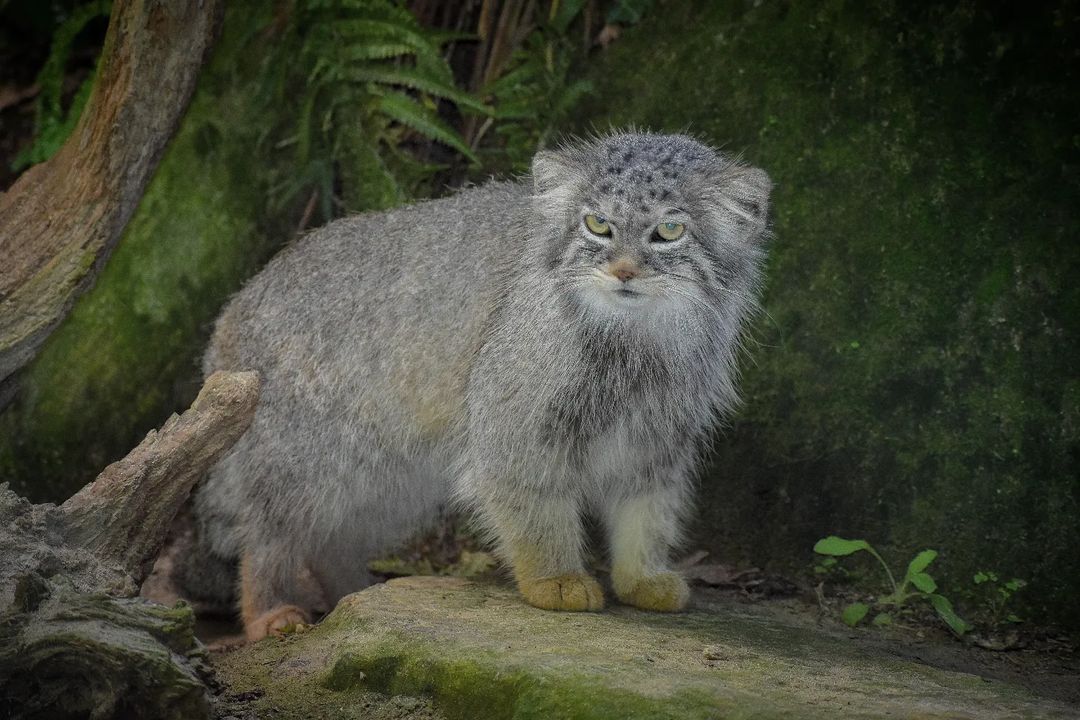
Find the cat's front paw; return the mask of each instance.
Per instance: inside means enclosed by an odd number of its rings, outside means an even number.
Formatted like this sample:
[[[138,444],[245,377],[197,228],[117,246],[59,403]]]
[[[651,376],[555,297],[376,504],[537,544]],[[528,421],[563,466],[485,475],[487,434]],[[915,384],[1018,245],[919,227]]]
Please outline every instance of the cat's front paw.
[[[602,588],[595,578],[585,574],[567,574],[558,576],[526,579],[518,581],[519,589],[528,603],[541,609],[563,611],[598,611],[603,609],[604,603]]]
[[[302,609],[294,605],[283,605],[264,613],[245,625],[245,636],[250,643],[260,640],[269,635],[280,636],[298,628],[298,626],[311,624],[310,616]]]
[[[621,602],[646,610],[665,612],[674,612],[684,609],[689,599],[690,589],[684,578],[676,572],[665,572],[638,578],[625,587],[616,586],[616,594]]]

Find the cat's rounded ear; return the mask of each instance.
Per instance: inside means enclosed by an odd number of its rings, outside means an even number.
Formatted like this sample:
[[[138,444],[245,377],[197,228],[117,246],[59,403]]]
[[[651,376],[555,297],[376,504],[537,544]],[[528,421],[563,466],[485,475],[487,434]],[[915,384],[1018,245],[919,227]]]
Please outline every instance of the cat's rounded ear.
[[[711,198],[714,212],[722,224],[732,229],[746,239],[756,239],[764,234],[767,228],[770,197],[773,185],[771,180],[765,171],[755,167],[729,163],[711,180]]]
[[[744,165],[732,174],[728,182],[728,191],[737,204],[739,212],[747,222],[759,227],[763,227],[767,221],[771,193],[773,185],[771,180],[765,171],[759,168]]]
[[[558,214],[569,210],[574,203],[586,178],[583,170],[567,150],[541,150],[534,157],[532,164],[532,179],[534,187],[534,196],[538,202],[538,207],[548,213],[554,212]]]

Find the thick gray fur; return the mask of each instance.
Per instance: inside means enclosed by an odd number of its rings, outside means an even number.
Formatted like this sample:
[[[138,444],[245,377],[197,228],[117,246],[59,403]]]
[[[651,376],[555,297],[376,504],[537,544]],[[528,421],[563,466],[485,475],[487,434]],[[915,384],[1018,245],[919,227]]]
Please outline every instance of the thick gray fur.
[[[618,522],[620,507],[636,500],[655,511],[647,571],[662,571],[678,532],[703,440],[736,399],[736,356],[745,319],[755,306],[765,249],[770,182],[764,172],[739,163],[686,136],[629,133],[600,136],[536,155],[531,177],[521,182],[492,182],[441,200],[338,220],[289,246],[233,298],[218,321],[203,369],[255,369],[263,376],[261,401],[249,431],[196,494],[197,528],[215,556],[232,560],[246,552],[265,608],[283,602],[318,611],[369,582],[366,562],[424,528],[453,497],[474,510],[507,556],[521,543],[536,548],[545,575],[581,571],[581,515],[590,512],[609,524]],[[655,227],[664,217],[685,224],[686,235],[674,243],[656,243]],[[626,283],[601,270],[622,257],[641,271]],[[582,222],[588,213],[606,216],[614,231],[606,239],[592,234]],[[313,576],[321,592],[313,596],[304,575]]]

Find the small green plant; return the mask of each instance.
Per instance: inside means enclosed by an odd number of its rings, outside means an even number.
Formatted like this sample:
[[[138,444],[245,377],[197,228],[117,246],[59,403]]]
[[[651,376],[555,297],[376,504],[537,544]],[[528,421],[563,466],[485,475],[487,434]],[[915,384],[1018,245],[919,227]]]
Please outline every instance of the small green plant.
[[[878,609],[871,622],[876,626],[891,625],[896,613],[912,600],[927,599],[941,618],[955,634],[962,635],[971,629],[971,625],[956,614],[951,602],[937,591],[937,584],[926,570],[937,556],[937,551],[929,549],[919,552],[909,563],[902,582],[898,585],[891,570],[877,551],[867,541],[859,539],[853,540],[830,536],[818,541],[814,547],[814,552],[833,558],[847,556],[862,551],[869,553],[880,563],[888,579],[891,592],[879,597],[873,607]],[[842,620],[852,628],[868,616],[872,606],[864,603],[857,602],[848,605],[842,612]]]
[[[997,572],[982,569],[973,576],[974,585],[981,586],[986,592],[984,606],[987,610],[987,620],[991,626],[996,627],[1005,623],[1019,623],[1023,621],[1013,613],[1006,613],[1006,607],[1014,594],[1018,591],[1027,586],[1027,582],[1021,579],[1015,578],[1002,582]]]

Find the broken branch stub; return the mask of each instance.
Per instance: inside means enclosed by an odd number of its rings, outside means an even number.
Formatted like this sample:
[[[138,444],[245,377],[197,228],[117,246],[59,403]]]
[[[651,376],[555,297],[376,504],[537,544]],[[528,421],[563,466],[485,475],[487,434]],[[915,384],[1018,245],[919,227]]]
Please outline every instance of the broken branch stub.
[[[97,478],[61,506],[64,515],[65,539],[69,544],[89,550],[108,563],[115,563],[131,574],[137,584],[145,578],[173,520],[198,480],[244,433],[252,420],[259,394],[259,375],[255,372],[216,372],[208,378],[195,402],[180,416],[173,415],[158,431],[151,431],[142,442],[123,459],[108,466]]]

